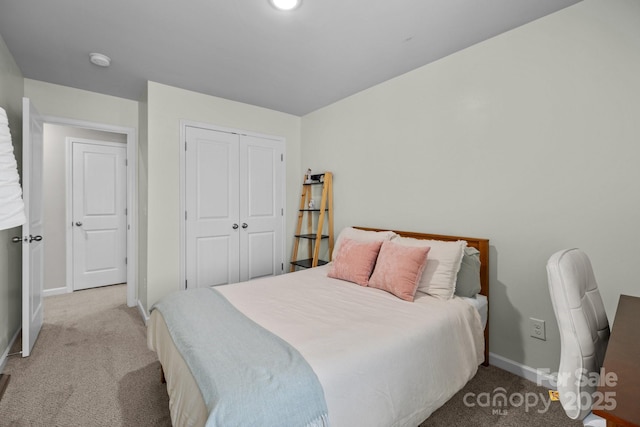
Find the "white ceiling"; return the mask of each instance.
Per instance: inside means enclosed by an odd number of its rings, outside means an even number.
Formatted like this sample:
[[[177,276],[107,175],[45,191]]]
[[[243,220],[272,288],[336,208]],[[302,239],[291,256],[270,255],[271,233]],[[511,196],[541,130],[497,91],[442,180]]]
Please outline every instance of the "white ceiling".
[[[148,80],[298,115],[303,115],[350,95],[496,35],[578,2],[573,0],[304,0],[300,8],[292,12],[278,12],[265,0],[0,0],[0,33],[25,77],[139,101]],[[89,62],[89,52],[102,52],[112,58],[112,66],[105,70]]]

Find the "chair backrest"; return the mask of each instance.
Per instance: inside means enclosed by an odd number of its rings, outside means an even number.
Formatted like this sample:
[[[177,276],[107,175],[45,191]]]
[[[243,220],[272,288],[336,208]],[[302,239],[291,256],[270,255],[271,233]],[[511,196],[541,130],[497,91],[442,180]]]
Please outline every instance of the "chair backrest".
[[[566,249],[553,254],[547,262],[548,281],[551,298],[560,331],[561,347],[561,355],[558,373],[558,388],[560,400],[567,415],[573,419],[582,419],[591,412],[592,397],[597,387],[594,379],[601,369],[610,333],[607,317],[590,261],[587,255],[579,249]]]

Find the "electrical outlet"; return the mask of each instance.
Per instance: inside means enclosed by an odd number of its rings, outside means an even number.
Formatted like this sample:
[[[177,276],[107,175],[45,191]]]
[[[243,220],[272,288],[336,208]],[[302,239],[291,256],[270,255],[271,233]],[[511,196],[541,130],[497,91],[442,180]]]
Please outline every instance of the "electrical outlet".
[[[530,336],[544,341],[546,340],[545,321],[540,319],[530,318]]]

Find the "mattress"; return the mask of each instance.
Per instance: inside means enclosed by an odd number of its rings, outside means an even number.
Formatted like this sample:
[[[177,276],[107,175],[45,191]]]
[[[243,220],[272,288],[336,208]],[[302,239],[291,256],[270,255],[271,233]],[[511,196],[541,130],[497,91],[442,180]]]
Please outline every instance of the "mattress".
[[[329,278],[326,266],[280,276],[217,287],[220,292],[245,315],[285,340],[300,352],[316,373],[324,390],[332,427],[360,425],[387,427],[417,425],[443,404],[472,378],[483,359],[483,323],[477,307],[482,308],[482,298],[439,300],[419,293],[413,303],[400,300],[387,292]],[[148,326],[148,346],[157,352],[165,373],[173,423],[177,426],[204,426],[208,412],[194,379],[172,340],[162,317],[157,311],[153,311]]]
[[[455,297],[461,299],[475,308],[479,313],[483,330],[486,328],[488,317],[488,299],[485,295],[477,294],[474,298],[462,297]]]

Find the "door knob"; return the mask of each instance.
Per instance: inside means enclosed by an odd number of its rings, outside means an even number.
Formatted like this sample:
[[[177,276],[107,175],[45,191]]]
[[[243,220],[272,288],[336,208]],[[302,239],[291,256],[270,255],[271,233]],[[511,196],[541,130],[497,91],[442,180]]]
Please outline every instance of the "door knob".
[[[36,241],[40,241],[42,240],[42,236],[39,235],[35,236],[30,235],[29,238],[29,243],[35,240]]]
[[[238,224],[234,223],[232,227],[234,230],[239,228]]]
[[[22,237],[18,236],[16,236],[12,238],[12,242],[14,243],[18,243],[23,241]]]
[[[243,230],[244,229],[248,228],[248,224],[247,223],[243,223],[242,226]]]
[[[77,226],[82,226],[83,224],[83,223],[79,221],[74,224]]]

